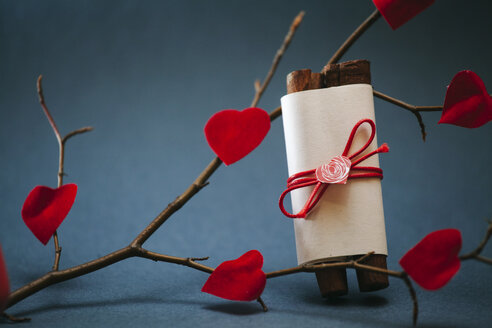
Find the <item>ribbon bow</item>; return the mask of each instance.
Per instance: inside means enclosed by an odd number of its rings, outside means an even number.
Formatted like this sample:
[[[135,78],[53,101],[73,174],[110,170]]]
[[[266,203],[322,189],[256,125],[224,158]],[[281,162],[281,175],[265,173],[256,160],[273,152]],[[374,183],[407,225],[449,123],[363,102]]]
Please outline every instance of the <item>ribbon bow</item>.
[[[376,167],[358,166],[358,164],[370,157],[378,153],[382,153],[390,151],[388,146],[385,142],[377,149],[357,159],[354,159],[368,148],[375,136],[376,129],[374,121],[370,119],[363,119],[356,123],[350,135],[345,148],[341,156],[334,157],[328,164],[324,164],[315,169],[310,170],[297,173],[289,177],[287,181],[287,188],[281,195],[279,201],[279,207],[283,214],[290,218],[305,218],[308,213],[316,206],[326,189],[331,184],[346,184],[348,179],[372,177],[383,178],[383,173],[382,169]],[[311,186],[316,185],[306,203],[300,212],[296,214],[292,214],[286,211],[283,204],[285,196],[293,190],[305,187]],[[347,155],[352,145],[353,140],[358,129],[364,123],[370,124],[371,128],[371,134],[366,144],[357,151],[351,155]],[[365,171],[361,173],[351,173],[352,170]]]

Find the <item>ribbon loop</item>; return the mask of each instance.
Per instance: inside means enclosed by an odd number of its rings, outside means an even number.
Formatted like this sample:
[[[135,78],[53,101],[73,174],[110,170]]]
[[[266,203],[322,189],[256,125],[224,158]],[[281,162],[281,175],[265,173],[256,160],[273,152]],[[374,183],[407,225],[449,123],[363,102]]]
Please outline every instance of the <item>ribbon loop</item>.
[[[315,169],[304,171],[294,174],[287,179],[287,188],[284,190],[279,199],[279,207],[283,214],[290,218],[305,218],[310,211],[315,207],[330,184],[345,184],[348,179],[365,178],[375,177],[383,179],[383,170],[377,167],[363,166],[358,166],[359,163],[378,153],[388,152],[390,147],[385,143],[375,150],[357,159],[354,158],[361,154],[367,149],[374,139],[376,131],[376,127],[374,121],[370,119],[363,119],[356,123],[352,130],[342,155],[334,157],[328,164],[324,164]],[[284,199],[289,192],[300,188],[307,187],[315,185],[309,197],[301,211],[296,214],[289,213],[284,206]],[[371,127],[371,134],[364,146],[351,155],[348,155],[358,129],[363,123],[368,123]],[[352,173],[353,170],[364,171],[361,173]]]

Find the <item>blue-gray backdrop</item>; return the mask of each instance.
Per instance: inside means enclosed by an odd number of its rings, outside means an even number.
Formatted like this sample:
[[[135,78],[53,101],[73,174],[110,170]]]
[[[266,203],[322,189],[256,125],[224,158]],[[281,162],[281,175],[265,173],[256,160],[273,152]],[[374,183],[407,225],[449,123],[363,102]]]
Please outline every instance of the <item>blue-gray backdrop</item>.
[[[59,231],[63,251],[61,266],[66,268],[103,255],[125,245],[169,203],[188,186],[214,156],[202,135],[206,120],[219,109],[248,107],[254,94],[253,81],[264,76],[293,17],[304,8],[306,17],[259,106],[274,109],[285,92],[285,75],[292,70],[304,68],[319,70],[353,29],[375,9],[371,1],[83,1],[0,1],[0,238],[14,290],[50,270],[53,258],[52,241],[44,248],[21,221],[20,210],[27,193],[36,185],[56,186],[57,143],[37,101],[35,81],[43,73],[46,101],[62,133],[90,124],[96,130],[69,141],[66,156],[66,182],[77,182],[79,191],[75,205]],[[398,327],[411,325],[411,302],[404,283],[392,279],[390,289],[363,295],[357,291],[354,272],[349,271],[351,294],[336,303],[321,299],[313,274],[302,274],[270,280],[263,295],[271,311],[264,314],[256,304],[230,302],[199,292],[208,275],[185,267],[133,258],[99,271],[46,289],[10,309],[11,314],[33,317],[29,327],[152,326],[265,326]],[[426,234],[437,229],[452,227],[462,230],[465,252],[476,246],[492,213],[491,194],[490,147],[492,124],[473,130],[437,124],[440,113],[424,114],[429,139],[423,144],[416,120],[406,111],[376,99],[379,141],[388,141],[392,151],[380,159],[385,171],[383,186],[390,268],[399,269],[398,259]],[[212,177],[209,185],[168,221],[146,244],[149,249],[177,256],[211,256],[208,265],[215,266],[250,249],[259,249],[265,257],[265,272],[297,265],[292,222],[282,216],[276,203],[287,176],[282,124],[277,120],[262,145],[249,156],[229,167],[221,167]],[[490,1],[440,1],[395,32],[380,19],[343,58],[371,60],[374,88],[415,105],[441,105],[448,83],[457,71],[468,68],[477,72],[490,87],[492,83],[490,34],[492,30]],[[422,327],[488,327],[492,302],[491,267],[475,262],[466,262],[457,276],[443,289],[434,293],[418,289]]]

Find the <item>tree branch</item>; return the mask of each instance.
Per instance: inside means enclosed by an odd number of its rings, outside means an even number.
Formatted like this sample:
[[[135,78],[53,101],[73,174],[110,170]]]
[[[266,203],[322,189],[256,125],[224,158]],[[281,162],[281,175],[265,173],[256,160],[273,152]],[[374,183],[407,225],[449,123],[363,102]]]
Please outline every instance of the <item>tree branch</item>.
[[[43,92],[42,83],[42,75],[39,75],[37,82],[37,90],[40,104],[54,132],[58,142],[59,148],[59,166],[57,175],[58,179],[57,187],[61,187],[63,185],[64,169],[64,162],[65,144],[68,139],[78,134],[84,133],[92,130],[92,127],[86,127],[70,132],[66,136],[62,138],[59,131],[57,126],[53,118],[46,105]],[[57,231],[55,230],[53,237],[55,252],[55,256],[54,263],[52,268],[53,272],[58,270],[62,249],[59,243]]]
[[[12,323],[17,323],[28,322],[32,320],[29,318],[21,318],[10,315],[6,313],[2,312],[1,314],[0,312],[0,316],[4,318]]]
[[[59,158],[58,181],[58,188],[63,184],[63,179],[64,149],[64,145],[60,133],[56,124],[45,103],[42,85],[42,75],[39,75],[37,82],[37,90],[40,104],[55,134],[59,147]],[[54,263],[52,269],[54,271],[58,270],[61,254],[61,248],[59,244],[58,235],[56,229],[53,235],[53,237],[55,252],[55,256]]]
[[[259,84],[255,82],[255,86],[256,92],[253,100],[250,107],[256,107],[261,97],[269,84],[271,80],[274,75],[280,61],[291,42],[294,36],[296,31],[300,25],[305,14],[302,10],[294,19],[284,40],[281,46],[277,51],[272,63],[271,67],[266,76],[264,80],[263,84],[259,85]]]
[[[315,272],[330,268],[336,268],[355,269],[385,274],[397,278],[402,279],[405,283],[408,289],[413,302],[413,322],[416,326],[418,315],[418,302],[416,294],[412,284],[407,274],[403,271],[395,271],[367,265],[361,263],[373,254],[375,252],[370,252],[356,260],[339,262],[335,262],[318,264],[300,265],[296,267],[266,273],[267,279],[303,272]]]
[[[198,261],[204,261],[208,259],[208,257],[200,258],[183,258],[166,255],[153,252],[147,250],[143,248],[139,247],[137,250],[137,256],[155,261],[165,262],[177,264],[186,266],[204,272],[211,274],[215,269],[202,264],[196,262]]]
[[[373,93],[375,97],[379,98],[409,111],[414,114],[417,120],[421,130],[422,139],[425,141],[426,137],[425,125],[424,125],[422,117],[420,112],[429,112],[442,111],[443,106],[417,106],[406,103],[400,100],[387,95],[378,91],[374,90]]]
[[[268,307],[267,306],[264,302],[260,296],[257,300],[262,307],[263,311],[266,312],[268,311]]]
[[[59,143],[60,145],[62,141],[62,139],[56,124],[45,103],[44,94],[43,96],[42,79],[43,75],[39,75],[38,79],[37,80],[37,90],[40,104],[52,128]]]
[[[492,265],[492,259],[485,257],[480,255],[484,248],[486,246],[492,235],[492,223],[489,223],[486,233],[483,239],[479,244],[476,249],[475,249],[469,253],[462,255],[459,257],[461,260],[465,260],[474,259],[481,262]]]
[[[64,144],[72,137],[76,135],[81,134],[92,131],[93,129],[93,128],[89,126],[87,127],[83,127],[79,129],[69,132],[68,134],[64,136],[62,140],[62,144]]]
[[[334,64],[338,62],[342,57],[355,42],[372,24],[378,20],[381,15],[378,9],[376,9],[356,30],[352,33],[335,53],[331,58],[326,65]]]

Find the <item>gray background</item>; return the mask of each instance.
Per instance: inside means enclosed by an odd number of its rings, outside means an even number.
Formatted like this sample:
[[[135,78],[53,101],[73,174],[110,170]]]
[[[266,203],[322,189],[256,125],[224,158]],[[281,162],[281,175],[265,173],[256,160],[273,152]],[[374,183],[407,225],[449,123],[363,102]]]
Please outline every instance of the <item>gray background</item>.
[[[274,109],[285,92],[285,75],[292,70],[304,68],[319,70],[353,29],[375,9],[371,1],[278,1],[0,1],[0,234],[13,290],[47,272],[52,266],[53,244],[43,247],[21,221],[20,210],[27,193],[36,185],[56,186],[57,143],[38,104],[35,86],[36,77],[43,73],[46,100],[63,134],[85,125],[94,125],[95,131],[69,141],[66,157],[67,182],[77,182],[79,189],[76,204],[59,230],[62,248],[62,269],[90,260],[127,245],[168,203],[184,190],[214,156],[202,135],[206,120],[219,109],[248,107],[253,96],[253,80],[263,78],[293,17],[302,9],[306,10],[306,18],[259,106]],[[263,296],[271,311],[263,314],[257,304],[230,302],[199,292],[208,275],[184,267],[132,258],[101,271],[45,289],[10,309],[11,314],[33,317],[29,327],[140,326],[263,326],[398,327],[411,325],[411,301],[403,282],[393,279],[389,289],[369,294],[358,294],[354,272],[349,271],[350,295],[334,303],[321,299],[313,274],[301,274],[269,280]],[[452,227],[462,230],[465,252],[475,248],[492,214],[490,200],[491,124],[474,130],[436,124],[440,113],[425,114],[429,141],[422,143],[417,123],[411,113],[376,99],[379,142],[388,141],[392,152],[380,157],[385,173],[383,189],[389,251],[389,268],[399,270],[398,259],[426,234],[437,229]],[[177,256],[212,256],[207,265],[215,266],[250,249],[259,249],[265,257],[265,272],[297,265],[292,222],[282,216],[276,203],[287,176],[282,124],[278,120],[260,147],[235,165],[219,168],[208,186],[167,222],[146,244],[149,249]],[[343,59],[367,58],[372,64],[374,88],[415,105],[441,105],[447,85],[457,71],[472,68],[490,87],[492,79],[489,63],[492,4],[488,1],[440,1],[395,32],[380,19]],[[421,327],[487,327],[492,303],[491,267],[475,262],[466,262],[457,276],[440,292],[419,291]]]

